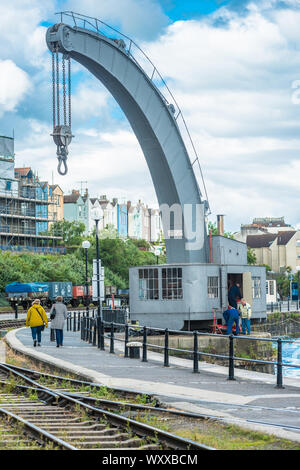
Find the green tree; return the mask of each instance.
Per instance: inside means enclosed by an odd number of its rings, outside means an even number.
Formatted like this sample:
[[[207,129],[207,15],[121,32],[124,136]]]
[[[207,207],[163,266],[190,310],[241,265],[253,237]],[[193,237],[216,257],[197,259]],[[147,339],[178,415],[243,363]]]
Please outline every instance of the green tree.
[[[247,263],[250,265],[255,265],[257,260],[254,250],[248,247],[247,248]]]
[[[212,234],[213,235],[218,235],[218,231],[216,223],[212,223],[210,220],[208,223],[208,234],[211,230]],[[234,239],[234,237],[232,233],[230,232],[224,232],[224,237]]]
[[[65,246],[80,246],[83,239],[83,234],[85,231],[85,227],[84,223],[75,221],[70,222],[65,220],[61,220],[63,221],[58,221],[53,223],[49,231],[51,235],[56,236],[62,236]]]

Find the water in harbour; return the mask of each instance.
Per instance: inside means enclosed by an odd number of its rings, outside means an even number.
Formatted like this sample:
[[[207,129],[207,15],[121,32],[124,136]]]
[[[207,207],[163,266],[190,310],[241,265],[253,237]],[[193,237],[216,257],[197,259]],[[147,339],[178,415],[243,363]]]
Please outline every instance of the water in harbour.
[[[300,377],[300,337],[288,343],[283,342],[282,345],[283,358],[283,362],[296,365],[299,365],[299,368],[289,367],[283,367],[283,375],[289,377]]]

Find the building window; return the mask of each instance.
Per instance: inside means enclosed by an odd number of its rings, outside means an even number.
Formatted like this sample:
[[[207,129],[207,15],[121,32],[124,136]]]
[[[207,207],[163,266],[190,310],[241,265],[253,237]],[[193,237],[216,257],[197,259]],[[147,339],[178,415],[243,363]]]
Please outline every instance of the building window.
[[[11,190],[11,183],[12,185],[11,181],[6,181],[6,188],[5,189],[9,191]]]
[[[252,287],[253,299],[262,297],[261,296],[261,278],[259,277],[253,277],[252,280]]]
[[[217,298],[219,295],[219,278],[216,276],[211,276],[213,277],[208,277],[208,297],[211,298]]]
[[[162,268],[162,300],[178,300],[183,299],[182,278],[182,268]]]
[[[268,291],[268,286],[269,284],[267,280],[266,282],[266,294],[267,296],[269,292]]]
[[[275,285],[274,281],[271,281],[270,284],[270,295],[274,295],[274,283]]]
[[[158,300],[159,298],[158,272],[158,269],[154,268],[155,269],[139,269],[139,300]]]

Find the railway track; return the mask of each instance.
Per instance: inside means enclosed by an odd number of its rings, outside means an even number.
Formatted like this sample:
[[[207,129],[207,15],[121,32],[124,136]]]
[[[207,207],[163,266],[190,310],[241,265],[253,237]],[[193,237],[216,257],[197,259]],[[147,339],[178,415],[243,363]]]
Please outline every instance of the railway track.
[[[44,373],[22,368],[15,366],[9,366],[10,371],[20,374],[24,377],[28,384],[35,384],[36,391],[40,393],[39,388],[41,385],[39,381],[53,381],[53,385],[47,384],[48,390],[62,395],[86,405],[88,410],[96,410],[109,413],[110,418],[116,413],[124,419],[128,419],[131,422],[146,416],[162,418],[168,422],[169,419],[190,419],[193,424],[198,420],[210,420],[226,424],[227,418],[217,416],[211,413],[203,414],[182,411],[176,409],[162,408],[157,400],[151,395],[144,395],[143,400],[146,404],[136,403],[138,392],[115,388],[108,389],[106,390],[115,394],[115,399],[108,399],[104,397],[93,396],[94,392],[106,388],[98,384],[88,382]],[[279,427],[293,432],[300,433],[300,426],[296,425],[299,422],[300,412],[299,410],[282,409],[249,405],[238,405],[231,403],[223,403],[208,401],[201,401],[202,405],[206,405],[211,409],[212,405],[221,408],[223,412],[225,407],[243,409],[247,415],[247,409],[255,409],[259,415],[262,409],[269,411],[271,416],[277,413],[284,415],[288,413],[295,415],[295,425],[289,424],[279,419],[279,422],[262,420],[263,419],[232,418],[231,421],[236,421],[237,426],[243,422],[277,428]],[[173,442],[170,448],[185,448],[178,443]],[[139,434],[140,437],[145,439],[146,435],[145,430]],[[4,373],[0,363],[0,370],[7,376],[8,371]],[[162,439],[165,446],[168,441]],[[207,448],[200,444],[200,448]]]
[[[0,396],[0,413],[4,418],[12,420],[16,423],[21,423],[31,437],[37,439],[38,444],[49,443],[58,448],[73,450],[97,449],[106,450],[118,449],[127,450],[167,450],[171,449],[198,450],[214,450],[199,443],[185,439],[149,425],[104,409],[84,401],[86,397],[81,394],[74,394],[58,388],[52,389],[30,378],[36,372],[25,369],[20,373],[21,368],[16,368],[0,363],[0,383],[4,389]],[[10,387],[9,392],[5,388]]]
[[[25,325],[26,323],[26,319],[7,319],[5,320],[0,320],[0,330],[8,329],[13,328],[19,328]]]

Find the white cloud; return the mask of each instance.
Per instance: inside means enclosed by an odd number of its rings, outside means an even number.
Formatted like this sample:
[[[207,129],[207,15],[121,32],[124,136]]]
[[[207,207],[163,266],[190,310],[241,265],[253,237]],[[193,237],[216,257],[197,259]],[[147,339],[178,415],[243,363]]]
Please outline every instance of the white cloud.
[[[85,13],[119,25],[124,33],[145,39],[142,46],[162,74],[168,78],[168,83],[183,111],[195,142],[203,169],[212,211],[227,214],[226,225],[228,230],[237,230],[241,222],[246,223],[253,217],[261,215],[278,216],[286,215],[287,222],[294,224],[300,221],[300,197],[298,193],[298,183],[300,147],[300,107],[292,103],[292,83],[300,77],[299,28],[300,16],[298,0],[290,0],[290,9],[280,7],[280,2],[273,0],[252,2],[246,11],[244,2],[237,2],[236,11],[224,7],[213,15],[192,21],[180,21],[168,26],[168,20],[155,0],[94,1],[88,0],[84,4]],[[49,17],[54,8],[54,1],[15,0],[5,6],[5,13],[0,20],[0,58],[12,60],[19,69],[34,71],[30,78],[33,88],[27,104],[23,111],[21,123],[28,134],[16,141],[18,165],[33,165],[46,180],[54,170],[55,180],[66,190],[71,190],[81,180],[87,180],[91,195],[106,193],[111,197],[124,195],[135,201],[138,195],[151,204],[156,199],[148,169],[140,148],[128,124],[114,116],[116,109],[108,93],[85,71],[73,97],[73,117],[75,138],[70,146],[69,173],[65,178],[56,175],[56,150],[50,135],[51,105],[46,103],[46,96],[50,91],[50,62],[44,39],[45,28],[39,25],[40,21]],[[5,104],[1,111],[15,109],[29,90],[25,89],[18,99],[4,97]],[[82,11],[82,2],[71,0],[65,8]],[[12,27],[19,24],[18,37]],[[74,72],[82,69],[74,64]],[[159,32],[161,37],[153,40]]]
[[[9,60],[0,61],[0,117],[7,111],[14,111],[17,106],[24,96],[30,89],[30,83],[29,78],[25,72],[21,68],[17,67],[13,61]]]
[[[101,2],[97,0],[85,0],[84,5],[84,12],[82,9],[82,0],[69,0],[65,6],[65,10],[70,10],[84,14],[101,20],[108,24],[115,24],[119,25],[121,31],[125,34],[137,38],[141,37],[150,39],[155,36],[169,23],[169,19],[163,12],[162,8],[157,0],[121,0],[102,0]],[[113,34],[110,29],[109,35]]]

